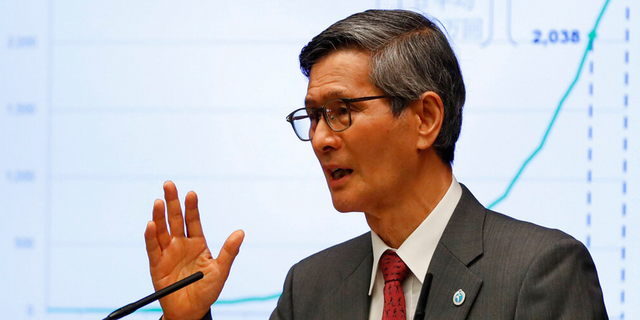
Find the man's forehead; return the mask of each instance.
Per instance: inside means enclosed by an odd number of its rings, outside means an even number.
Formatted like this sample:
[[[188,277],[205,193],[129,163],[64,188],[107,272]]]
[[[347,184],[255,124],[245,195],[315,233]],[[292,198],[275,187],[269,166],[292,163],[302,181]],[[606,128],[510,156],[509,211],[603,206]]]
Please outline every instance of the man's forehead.
[[[309,79],[305,104],[315,104],[332,98],[347,97],[354,94],[359,94],[359,91],[368,91],[372,86],[369,80],[370,61],[371,55],[369,51],[355,48],[344,48],[332,52],[318,60],[310,70]]]

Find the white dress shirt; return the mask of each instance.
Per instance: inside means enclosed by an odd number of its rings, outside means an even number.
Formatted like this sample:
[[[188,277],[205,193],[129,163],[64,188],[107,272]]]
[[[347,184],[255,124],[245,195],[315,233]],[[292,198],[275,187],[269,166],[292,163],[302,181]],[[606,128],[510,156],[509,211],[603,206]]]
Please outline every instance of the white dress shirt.
[[[405,296],[407,320],[413,319],[424,278],[437,245],[451,216],[461,197],[462,193],[461,186],[453,176],[451,185],[442,199],[427,217],[402,244],[397,250],[389,247],[384,242],[376,233],[372,231],[373,265],[369,293],[371,300],[369,320],[378,320],[382,318],[384,298],[383,292],[384,282],[382,272],[378,267],[381,256],[387,250],[395,251],[405,263],[410,271],[402,285]]]

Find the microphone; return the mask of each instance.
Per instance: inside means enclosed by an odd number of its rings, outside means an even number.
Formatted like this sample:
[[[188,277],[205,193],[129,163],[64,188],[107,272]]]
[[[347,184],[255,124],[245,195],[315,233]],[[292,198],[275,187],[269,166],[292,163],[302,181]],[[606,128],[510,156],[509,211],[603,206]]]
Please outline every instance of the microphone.
[[[427,301],[433,276],[431,273],[426,273],[425,280],[422,286],[420,295],[417,304],[416,308],[416,312],[414,316],[414,320],[424,320],[426,314],[426,310]]]
[[[157,291],[154,293],[133,303],[127,305],[114,311],[102,320],[112,320],[119,319],[128,315],[132,313],[142,307],[161,298],[197,281],[203,278],[204,274],[200,271],[199,271],[177,282]]]

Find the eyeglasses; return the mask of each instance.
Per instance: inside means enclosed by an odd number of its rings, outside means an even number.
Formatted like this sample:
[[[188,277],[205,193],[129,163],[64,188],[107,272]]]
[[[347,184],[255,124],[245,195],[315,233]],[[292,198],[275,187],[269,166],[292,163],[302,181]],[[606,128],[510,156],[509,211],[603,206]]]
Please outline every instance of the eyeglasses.
[[[320,119],[321,112],[326,122],[334,132],[340,132],[348,129],[351,125],[351,113],[350,108],[352,103],[384,98],[389,96],[381,95],[379,96],[372,96],[356,98],[338,98],[329,100],[321,108],[301,108],[294,111],[285,118],[291,124],[294,131],[300,140],[305,141],[310,141],[313,136]]]

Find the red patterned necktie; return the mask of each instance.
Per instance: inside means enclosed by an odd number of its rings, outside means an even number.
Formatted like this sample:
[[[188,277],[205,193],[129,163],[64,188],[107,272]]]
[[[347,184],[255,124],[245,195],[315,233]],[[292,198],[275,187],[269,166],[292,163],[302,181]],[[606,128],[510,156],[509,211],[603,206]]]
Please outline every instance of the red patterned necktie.
[[[382,320],[395,319],[399,319],[406,320],[406,313],[405,298],[402,286],[402,282],[406,277],[409,271],[406,265],[395,252],[387,250],[383,254],[380,261],[380,267],[382,271],[385,283],[384,288],[384,304]]]

